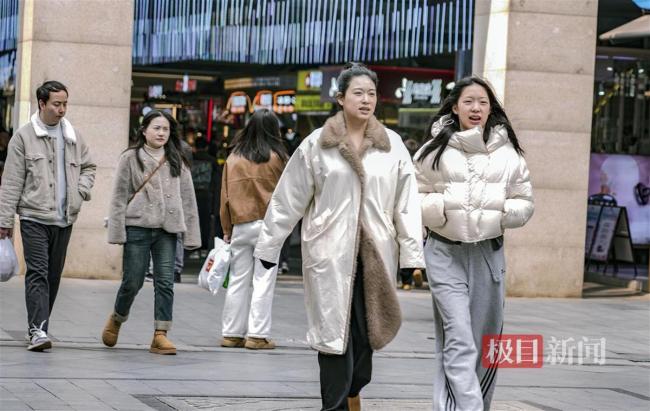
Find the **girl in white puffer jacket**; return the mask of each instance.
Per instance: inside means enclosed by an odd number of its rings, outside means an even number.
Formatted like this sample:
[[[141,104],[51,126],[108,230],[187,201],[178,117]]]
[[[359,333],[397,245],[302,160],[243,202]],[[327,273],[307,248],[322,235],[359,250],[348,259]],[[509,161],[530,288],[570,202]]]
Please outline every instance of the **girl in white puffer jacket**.
[[[528,169],[515,134],[505,113],[488,84],[480,78],[468,77],[457,82],[432,122],[430,138],[415,155],[418,186],[421,198],[422,220],[429,233],[425,248],[427,272],[434,302],[435,340],[435,363],[433,401],[434,409],[486,410],[490,408],[499,356],[499,338],[503,325],[505,259],[502,246],[504,229],[521,227],[531,218],[534,207]]]

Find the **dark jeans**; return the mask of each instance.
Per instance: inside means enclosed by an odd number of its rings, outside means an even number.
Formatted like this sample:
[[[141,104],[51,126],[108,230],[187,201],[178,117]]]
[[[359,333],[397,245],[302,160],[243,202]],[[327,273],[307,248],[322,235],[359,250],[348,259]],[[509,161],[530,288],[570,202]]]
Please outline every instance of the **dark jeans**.
[[[162,229],[154,229],[131,226],[126,226],[127,238],[124,246],[123,259],[123,279],[116,298],[114,312],[115,321],[122,322],[127,321],[131,306],[143,283],[148,267],[150,254],[154,265],[154,279],[155,299],[154,308],[155,330],[167,330],[171,328],[173,304],[173,279],[177,234],[168,233]]]
[[[49,318],[56,298],[65,261],[72,226],[62,228],[54,225],[46,225],[22,219],[20,225],[26,266],[25,283],[25,295],[28,318],[28,328],[35,326],[47,332],[49,323]]]
[[[348,410],[347,399],[358,395],[363,387],[371,381],[373,351],[369,342],[367,328],[365,302],[363,286],[363,268],[359,258],[353,293],[351,320],[347,348],[343,355],[318,354],[318,360],[320,368],[320,379],[322,403],[322,410]]]

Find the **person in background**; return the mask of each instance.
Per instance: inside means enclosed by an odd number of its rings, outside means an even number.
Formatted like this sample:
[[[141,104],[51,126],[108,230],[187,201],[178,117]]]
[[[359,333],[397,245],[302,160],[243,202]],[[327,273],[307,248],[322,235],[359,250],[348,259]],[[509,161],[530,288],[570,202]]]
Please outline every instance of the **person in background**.
[[[412,289],[413,285],[417,288],[422,287],[423,283],[423,270],[419,269],[414,270],[409,268],[405,269],[401,268],[399,272],[401,280],[401,289],[407,291]],[[404,139],[404,144],[408,151],[411,158],[413,157],[419,148],[419,143],[415,140],[411,138]]]
[[[68,92],[66,86],[57,81],[47,81],[37,88],[38,111],[32,115],[29,122],[20,128],[9,142],[2,184],[0,188],[0,239],[12,236],[15,213],[19,214],[26,270],[25,277],[25,294],[29,343],[27,349],[31,351],[41,351],[51,348],[52,342],[48,335],[50,317],[56,298],[65,261],[73,224],[76,220],[83,202],[91,200],[91,190],[94,184],[96,167],[91,158],[89,149],[78,130],[65,117],[67,112]]]
[[[216,158],[208,152],[208,143],[205,138],[200,137],[195,140],[195,150],[191,167],[193,184],[197,201],[201,231],[201,250],[205,255],[212,247],[212,236],[213,232],[212,228],[213,212],[216,193],[215,189],[217,185],[217,169]]]
[[[10,136],[8,132],[2,128],[0,128],[0,183],[1,185],[3,170],[4,172],[4,165],[6,161],[9,141],[10,140]]]
[[[311,346],[318,351],[322,410],[360,410],[360,390],[371,381],[373,353],[393,340],[401,325],[401,312],[395,289],[395,276],[398,264],[405,268],[420,268],[424,266],[422,246],[422,225],[413,163],[398,134],[384,127],[374,116],[377,100],[378,75],[362,64],[354,63],[346,65],[337,79],[338,91],[336,98],[341,111],[326,121],[324,127],[316,130],[306,137],[291,158],[272,196],[254,253],[264,267],[269,268],[278,263],[281,246],[302,217],[302,248],[303,276],[308,327],[307,338]]]
[[[434,329],[434,357],[433,410],[489,410],[495,386],[498,362],[489,367],[483,367],[484,336],[493,335],[497,345],[502,332],[505,289],[505,260],[503,246],[503,230],[524,226],[532,216],[534,209],[532,188],[522,148],[504,110],[486,81],[477,77],[467,77],[457,81],[428,128],[429,139],[415,155],[416,172],[421,199],[422,221],[429,231],[425,247],[425,256],[428,277],[433,299]]]
[[[289,157],[291,157],[299,145],[300,145],[301,139],[298,133],[293,128],[282,127],[281,131],[283,138],[283,142],[287,150]],[[284,274],[288,273],[290,271],[289,266],[289,257],[291,238],[291,234],[285,241],[281,250],[279,265],[279,273]],[[298,229],[300,224],[297,225],[296,230]]]
[[[277,271],[276,268],[265,269],[253,256],[253,252],[271,196],[281,175],[288,157],[281,139],[278,120],[271,110],[262,109],[255,112],[247,124],[236,136],[233,142],[231,154],[227,157],[223,173],[221,195],[221,220],[225,241],[231,244],[231,258],[230,275],[222,316],[222,334],[221,347],[245,347],[251,349],[273,349],[276,345],[269,339],[271,328],[273,295]]]
[[[200,244],[198,215],[191,175],[187,162],[183,155],[177,131],[177,123],[171,115],[163,111],[153,110],[144,116],[137,138],[137,144],[122,153],[117,166],[108,227],[108,243],[123,245],[123,278],[116,297],[113,311],[110,315],[102,332],[102,342],[110,348],[117,343],[121,325],[128,319],[133,302],[143,284],[150,256],[154,263],[154,334],[149,352],[160,354],[176,354],[176,348],[166,335],[172,324],[174,285],[174,264],[178,234],[184,234],[184,246],[189,249],[198,248]]]

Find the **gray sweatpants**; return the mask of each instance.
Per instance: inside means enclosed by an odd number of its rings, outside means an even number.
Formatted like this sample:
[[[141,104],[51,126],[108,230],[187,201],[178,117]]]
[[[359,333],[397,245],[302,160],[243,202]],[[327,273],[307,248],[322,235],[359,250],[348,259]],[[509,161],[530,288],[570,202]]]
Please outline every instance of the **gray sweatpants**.
[[[487,335],[501,335],[503,320],[505,261],[503,247],[495,250],[495,240],[487,240],[477,243],[452,244],[429,237],[425,246],[426,269],[433,299],[434,321],[434,359],[433,410],[457,410],[468,411],[489,410],[495,384],[497,368],[484,368],[481,363],[482,336]]]

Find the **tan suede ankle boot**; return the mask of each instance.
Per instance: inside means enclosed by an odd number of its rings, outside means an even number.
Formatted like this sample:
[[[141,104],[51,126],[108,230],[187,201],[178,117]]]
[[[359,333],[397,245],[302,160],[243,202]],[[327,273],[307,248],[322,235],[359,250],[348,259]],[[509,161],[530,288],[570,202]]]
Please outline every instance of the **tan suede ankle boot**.
[[[348,397],[348,407],[350,411],[361,411],[361,405],[360,396],[358,395],[354,397]]]
[[[102,340],[104,344],[108,347],[113,347],[117,342],[121,323],[115,320],[113,314],[111,314],[108,319],[103,330],[102,335]]]
[[[152,341],[151,346],[149,352],[153,353],[165,355],[176,355],[176,348],[173,344],[167,337],[167,330],[156,330]]]

